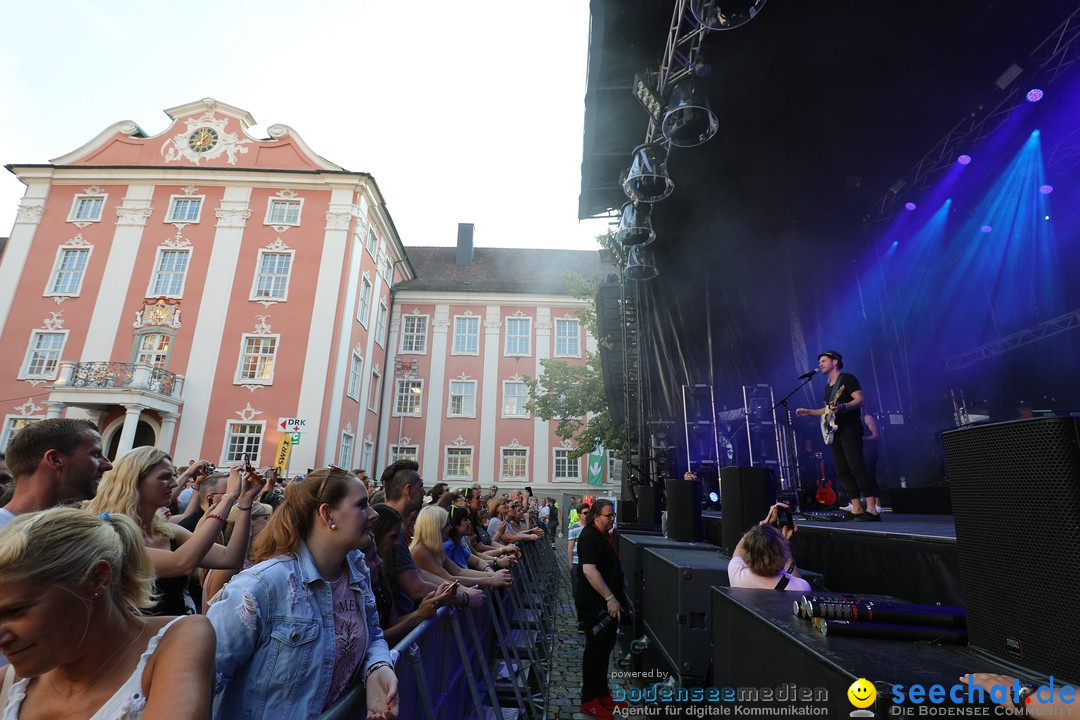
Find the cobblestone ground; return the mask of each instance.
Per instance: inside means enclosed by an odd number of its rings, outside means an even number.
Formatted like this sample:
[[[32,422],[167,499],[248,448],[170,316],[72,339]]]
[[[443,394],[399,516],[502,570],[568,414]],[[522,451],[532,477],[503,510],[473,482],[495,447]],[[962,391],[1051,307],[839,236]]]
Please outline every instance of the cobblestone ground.
[[[584,635],[578,630],[576,613],[572,596],[569,570],[566,559],[566,539],[564,534],[556,539],[556,556],[559,560],[558,597],[556,607],[554,651],[550,677],[548,715],[549,720],[589,720],[587,716],[579,712],[580,701],[582,652],[584,647]]]

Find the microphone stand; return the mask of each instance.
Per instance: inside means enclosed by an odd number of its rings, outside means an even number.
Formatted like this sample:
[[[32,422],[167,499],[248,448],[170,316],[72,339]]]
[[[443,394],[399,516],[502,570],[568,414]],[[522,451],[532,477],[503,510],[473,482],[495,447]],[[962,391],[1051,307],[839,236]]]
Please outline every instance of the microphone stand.
[[[790,464],[795,485],[795,503],[793,515],[796,515],[803,519],[808,519],[801,507],[802,486],[799,468],[797,448],[793,431],[790,410],[788,406],[788,399],[810,382],[817,373],[813,372],[806,374],[802,381],[772,407],[768,412],[773,413],[778,407],[783,406],[784,412],[784,421],[786,436],[785,442],[788,447],[788,459]]]

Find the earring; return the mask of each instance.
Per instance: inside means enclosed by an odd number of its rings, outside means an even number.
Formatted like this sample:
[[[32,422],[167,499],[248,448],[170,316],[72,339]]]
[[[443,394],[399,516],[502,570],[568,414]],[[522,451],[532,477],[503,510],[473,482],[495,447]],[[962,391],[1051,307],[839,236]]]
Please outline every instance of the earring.
[[[335,530],[336,531],[338,527],[337,524],[332,522],[330,526],[331,530]]]

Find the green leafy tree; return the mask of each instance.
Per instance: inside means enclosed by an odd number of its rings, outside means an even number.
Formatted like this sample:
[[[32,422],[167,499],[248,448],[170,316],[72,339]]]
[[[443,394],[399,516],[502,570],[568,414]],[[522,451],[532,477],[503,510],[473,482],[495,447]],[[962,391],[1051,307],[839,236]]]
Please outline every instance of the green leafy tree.
[[[587,454],[602,446],[619,457],[624,457],[626,442],[624,425],[614,423],[608,410],[599,352],[587,352],[585,364],[571,363],[561,359],[544,359],[540,361],[542,372],[538,378],[524,378],[531,394],[526,409],[535,416],[547,421],[556,421],[556,436],[573,442],[575,446],[568,455],[572,460]],[[601,279],[595,276],[585,279],[574,273],[567,273],[565,280],[570,294],[579,299],[588,301],[588,305],[576,311],[579,319],[594,338],[599,338],[594,300]]]

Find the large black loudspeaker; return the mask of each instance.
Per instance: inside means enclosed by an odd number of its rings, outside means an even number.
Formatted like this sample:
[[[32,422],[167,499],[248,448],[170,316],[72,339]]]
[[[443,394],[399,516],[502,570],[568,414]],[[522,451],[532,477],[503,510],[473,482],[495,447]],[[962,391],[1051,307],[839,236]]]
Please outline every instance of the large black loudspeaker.
[[[720,469],[721,509],[721,534],[723,550],[727,555],[731,555],[743,533],[752,526],[764,519],[769,509],[776,501],[776,490],[775,473],[771,468],[756,467],[728,466]]]
[[[693,542],[703,538],[702,514],[702,488],[700,482],[670,479],[665,482],[667,517],[666,536],[671,539],[686,542]]]
[[[1080,594],[1080,418],[1038,418],[964,428],[943,433],[947,474],[952,496],[961,582],[966,605],[969,644],[1003,660],[1073,683],[1080,681],[1080,624],[1076,617],[1076,602]]]

